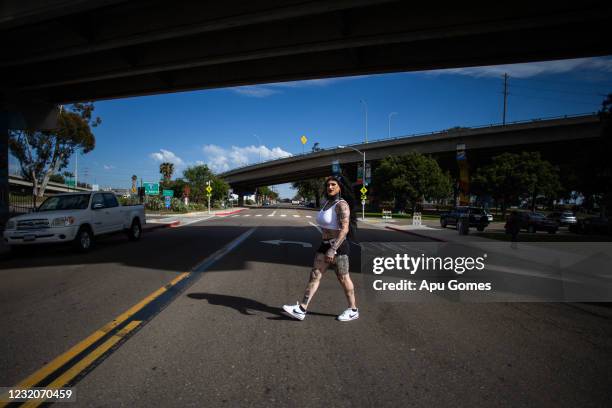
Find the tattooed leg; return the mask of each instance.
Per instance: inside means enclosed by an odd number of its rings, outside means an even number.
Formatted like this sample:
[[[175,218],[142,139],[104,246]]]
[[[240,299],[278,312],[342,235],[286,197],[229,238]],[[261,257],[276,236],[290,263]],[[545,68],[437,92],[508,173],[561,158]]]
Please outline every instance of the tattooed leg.
[[[338,279],[344,290],[347,300],[349,307],[355,309],[356,305],[354,286],[349,274],[349,263],[347,255],[340,255],[336,257],[336,275]]]
[[[309,303],[316,292],[319,286],[321,278],[323,274],[327,268],[328,264],[324,261],[324,254],[317,253],[315,258],[314,265],[312,269],[310,274],[310,278],[306,288],[304,294],[302,301],[300,304],[305,310],[307,308]]]

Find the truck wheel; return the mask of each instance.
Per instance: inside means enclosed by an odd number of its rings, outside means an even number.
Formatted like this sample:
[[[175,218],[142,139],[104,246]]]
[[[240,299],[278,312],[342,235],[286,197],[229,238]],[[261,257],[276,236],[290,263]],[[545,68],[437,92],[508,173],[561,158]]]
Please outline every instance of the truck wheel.
[[[128,236],[131,241],[136,241],[140,239],[142,234],[142,230],[141,225],[138,219],[134,219],[130,228],[128,232]]]
[[[74,240],[74,246],[77,251],[82,252],[88,252],[91,248],[93,246],[94,240],[93,234],[89,228],[84,226],[79,229]]]
[[[534,225],[530,225],[528,228],[528,232],[531,233],[536,233],[536,229]]]

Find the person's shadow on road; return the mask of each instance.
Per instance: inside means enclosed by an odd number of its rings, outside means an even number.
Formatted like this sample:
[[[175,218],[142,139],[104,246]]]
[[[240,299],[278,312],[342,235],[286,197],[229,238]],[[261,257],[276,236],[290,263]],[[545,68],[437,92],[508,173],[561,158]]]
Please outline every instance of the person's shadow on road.
[[[268,319],[277,320],[295,320],[288,317],[283,314],[280,308],[269,306],[263,303],[251,299],[235,296],[205,293],[191,293],[187,295],[189,298],[201,300],[207,300],[209,304],[228,307],[233,309],[244,315],[256,315],[250,311],[258,311],[276,315],[273,317],[268,317]],[[335,317],[337,315],[312,312],[308,312],[309,315]]]

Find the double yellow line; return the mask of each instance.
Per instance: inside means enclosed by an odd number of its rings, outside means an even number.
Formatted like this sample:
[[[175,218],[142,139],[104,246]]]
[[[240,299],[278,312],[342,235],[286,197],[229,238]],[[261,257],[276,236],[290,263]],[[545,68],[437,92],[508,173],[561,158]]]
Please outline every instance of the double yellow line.
[[[197,265],[189,272],[183,272],[167,284],[153,292],[138,303],[93,333],[85,339],[19,383],[12,389],[27,389],[35,386],[58,370],[132,317],[146,306],[193,273],[203,272],[212,265],[243,242],[254,232],[256,228],[251,228],[222,248],[218,250]],[[45,388],[53,389],[62,388],[76,377],[100,357],[141,324],[142,320],[134,320],[127,323],[124,327],[86,355],[51,382]],[[36,407],[43,403],[45,399],[27,401],[23,407]],[[3,394],[0,398],[0,408],[6,407],[9,403],[8,394]]]
[[[34,386],[62,367],[71,360],[105,336],[117,327],[125,322],[147,305],[184,279],[189,276],[190,272],[183,272],[165,286],[158,289],[146,297],[138,303],[93,333],[85,339],[16,385],[14,389],[26,389]],[[45,388],[55,389],[63,387],[89,366],[142,323],[139,319],[130,322],[124,327],[99,346],[82,358],[74,365],[50,383]],[[45,401],[44,399],[27,401],[22,407],[36,407]],[[0,402],[0,408],[7,406],[9,402]],[[0,400],[7,401],[9,396],[5,394]]]

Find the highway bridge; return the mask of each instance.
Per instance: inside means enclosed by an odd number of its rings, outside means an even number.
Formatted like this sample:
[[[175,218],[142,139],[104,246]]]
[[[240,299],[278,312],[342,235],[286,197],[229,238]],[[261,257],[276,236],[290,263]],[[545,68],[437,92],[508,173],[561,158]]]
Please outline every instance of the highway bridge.
[[[9,184],[11,192],[19,192],[31,194],[33,183],[25,179],[21,175],[9,174]],[[53,194],[58,193],[62,193],[80,191],[86,192],[91,191],[91,188],[87,188],[79,186],[75,188],[76,187],[70,187],[64,184],[51,181],[49,181],[44,192]]]
[[[553,2],[514,2],[511,6],[498,2],[472,4],[461,2],[447,4],[442,8],[438,3],[379,0],[280,0],[205,2],[198,1],[50,0],[23,1],[5,0],[0,11],[0,149],[0,219],[6,216],[8,189],[8,129],[51,129],[56,126],[57,104],[190,90],[351,75],[489,65],[605,55],[612,54],[612,43],[608,40],[612,17],[612,5],[609,1]]]
[[[538,151],[546,158],[554,163],[560,163],[588,148],[589,142],[600,136],[600,123],[597,115],[585,115],[581,116],[537,120],[498,125],[453,129],[425,134],[391,138],[350,146],[365,153],[368,162],[376,162],[390,155],[397,155],[413,151],[433,155],[445,170],[455,173],[457,168],[455,157],[458,145],[464,146],[472,166],[485,162],[495,155],[503,152]],[[279,184],[317,177],[322,177],[331,174],[332,162],[337,161],[347,171],[349,178],[355,180],[357,164],[362,162],[363,156],[348,147],[344,148],[333,147],[325,150],[283,158],[230,170],[219,175],[224,179],[237,191],[250,193],[258,186]]]

